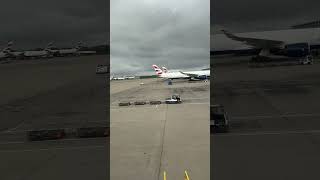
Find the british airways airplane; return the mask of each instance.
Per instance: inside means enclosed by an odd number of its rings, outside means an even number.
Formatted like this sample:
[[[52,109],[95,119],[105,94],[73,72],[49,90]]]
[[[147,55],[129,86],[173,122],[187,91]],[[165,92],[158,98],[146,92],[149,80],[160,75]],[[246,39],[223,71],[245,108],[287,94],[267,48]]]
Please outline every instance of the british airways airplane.
[[[209,76],[210,78],[210,70],[208,69],[204,70],[192,71],[168,71],[168,69],[166,67],[162,67],[162,70],[159,66],[155,65],[152,65],[153,68],[158,76],[165,79],[183,79],[200,80],[204,80],[208,79]]]

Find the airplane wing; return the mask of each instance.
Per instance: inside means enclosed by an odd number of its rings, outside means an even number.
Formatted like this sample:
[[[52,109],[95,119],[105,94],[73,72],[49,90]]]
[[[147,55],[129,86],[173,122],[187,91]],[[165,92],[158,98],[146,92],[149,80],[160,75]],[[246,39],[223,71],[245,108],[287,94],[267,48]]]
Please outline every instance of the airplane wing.
[[[242,42],[246,44],[257,48],[268,49],[275,48],[279,48],[283,46],[284,44],[284,42],[282,41],[273,40],[263,39],[256,38],[240,37],[233,34],[225,30],[221,30],[227,37],[233,40]]]

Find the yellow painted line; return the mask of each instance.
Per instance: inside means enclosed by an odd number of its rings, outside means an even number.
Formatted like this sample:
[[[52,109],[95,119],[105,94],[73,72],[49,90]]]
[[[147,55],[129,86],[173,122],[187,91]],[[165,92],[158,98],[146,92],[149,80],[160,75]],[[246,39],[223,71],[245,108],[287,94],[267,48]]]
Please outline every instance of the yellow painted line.
[[[164,170],[164,180],[166,180],[166,172]]]
[[[190,180],[188,174],[186,170],[185,173],[185,180]]]

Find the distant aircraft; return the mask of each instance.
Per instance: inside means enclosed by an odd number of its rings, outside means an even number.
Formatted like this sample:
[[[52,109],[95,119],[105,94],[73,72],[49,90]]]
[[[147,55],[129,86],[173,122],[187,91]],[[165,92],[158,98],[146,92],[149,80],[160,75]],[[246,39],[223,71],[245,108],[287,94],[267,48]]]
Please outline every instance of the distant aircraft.
[[[129,80],[130,79],[135,79],[135,76],[125,76],[124,78]]]
[[[197,71],[179,71],[183,74],[188,75],[191,79],[192,80],[207,80],[210,76],[210,70],[199,70]]]
[[[8,44],[8,54],[10,58],[18,58],[22,57],[24,52],[22,51],[14,51],[12,50],[13,42],[14,41],[10,41]]]
[[[10,43],[9,41],[7,45],[0,53],[0,59],[5,59],[10,56],[9,52],[10,52],[12,44],[11,40]]]
[[[17,58],[22,56],[23,52],[15,51],[12,50],[13,42],[14,41],[9,41],[6,48],[3,49],[0,53],[0,59],[12,59]]]
[[[125,80],[125,77],[113,77],[113,80]]]
[[[44,50],[32,51],[26,51],[22,54],[24,58],[43,58],[52,57],[52,51],[51,51],[53,43],[52,42],[48,44]]]
[[[82,46],[82,43],[80,42],[78,42],[77,46],[75,48],[63,49],[58,50],[59,57],[60,56],[65,56],[74,55],[78,55],[78,52]]]
[[[160,68],[156,65],[152,65],[153,68],[158,76],[162,78],[169,79],[182,79],[199,80],[204,80],[208,79],[209,76],[210,78],[210,70],[189,71],[167,71],[169,70],[165,67]]]
[[[78,53],[77,51],[78,55],[93,55],[97,53],[96,51],[90,50],[82,50],[85,48],[81,42],[80,47],[82,48],[79,48]]]

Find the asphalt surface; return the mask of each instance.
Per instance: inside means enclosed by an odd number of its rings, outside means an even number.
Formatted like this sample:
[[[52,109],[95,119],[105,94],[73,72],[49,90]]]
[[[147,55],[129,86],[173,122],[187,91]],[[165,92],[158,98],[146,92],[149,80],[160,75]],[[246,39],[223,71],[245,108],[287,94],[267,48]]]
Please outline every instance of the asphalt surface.
[[[1,160],[0,167],[0,179],[28,179],[32,180],[41,179],[107,179],[109,176],[108,171],[109,139],[105,138],[79,139],[75,138],[57,140],[30,142],[27,138],[27,132],[31,130],[42,130],[62,128],[70,129],[82,127],[101,126],[107,126],[109,121],[108,108],[108,78],[104,75],[97,75],[95,71],[97,64],[108,64],[108,57],[105,55],[97,55],[95,56],[56,58],[41,60],[37,60],[19,61],[6,64],[0,64],[0,79],[1,85],[0,92],[1,96],[0,103],[0,156]]]
[[[209,129],[209,82],[202,82],[190,83],[186,80],[182,81],[173,81],[173,85],[168,85],[163,81],[159,79],[142,79],[140,80],[112,81],[110,98],[111,106],[111,116],[110,171],[111,179],[152,180],[162,180],[164,170],[167,174],[167,179],[183,179],[186,169],[191,179],[209,179],[210,172]],[[180,94],[183,102],[181,104],[141,105],[133,105],[126,107],[118,106],[118,102],[124,102],[147,101],[156,100],[163,101],[173,94]]]
[[[308,65],[287,66],[256,68],[248,68],[246,63],[242,63],[244,56],[234,63],[230,62],[222,65],[218,64],[214,65],[215,78],[211,86],[211,104],[223,104],[228,114],[230,122],[230,132],[221,134],[211,134],[211,180],[251,180],[288,179],[292,180],[299,179],[319,179],[318,164],[320,157],[319,153],[320,147],[320,123],[319,119],[320,115],[319,111],[320,85],[320,64]]]

